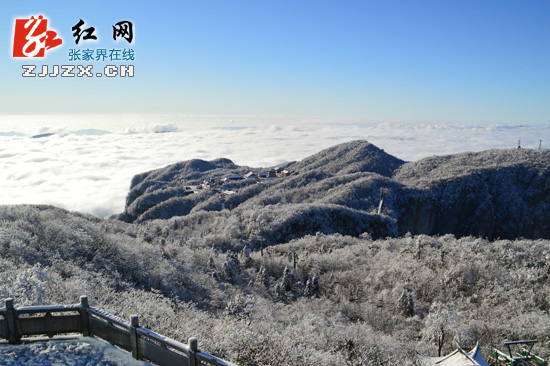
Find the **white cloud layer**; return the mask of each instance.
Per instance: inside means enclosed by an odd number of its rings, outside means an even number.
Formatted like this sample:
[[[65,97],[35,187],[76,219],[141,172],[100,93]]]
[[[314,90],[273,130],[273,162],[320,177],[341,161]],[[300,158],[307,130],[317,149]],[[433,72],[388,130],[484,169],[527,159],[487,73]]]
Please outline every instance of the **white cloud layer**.
[[[50,204],[103,217],[122,212],[131,179],[136,174],[193,158],[208,160],[223,157],[233,160],[236,164],[257,167],[276,165],[287,161],[300,160],[325,148],[356,139],[365,139],[401,159],[412,161],[433,155],[442,155],[466,151],[478,151],[495,148],[515,148],[520,138],[522,147],[538,149],[539,139],[543,139],[543,148],[550,143],[550,126],[541,125],[523,126],[493,125],[384,123],[349,125],[324,123],[317,126],[310,123],[292,127],[292,120],[282,124],[262,125],[258,127],[244,127],[237,122],[225,123],[225,127],[191,130],[178,123],[160,123],[141,128],[126,128],[111,134],[83,133],[69,133],[66,128],[54,127],[36,129],[42,133],[55,132],[52,136],[40,138],[1,134],[12,130],[0,130],[0,204]]]

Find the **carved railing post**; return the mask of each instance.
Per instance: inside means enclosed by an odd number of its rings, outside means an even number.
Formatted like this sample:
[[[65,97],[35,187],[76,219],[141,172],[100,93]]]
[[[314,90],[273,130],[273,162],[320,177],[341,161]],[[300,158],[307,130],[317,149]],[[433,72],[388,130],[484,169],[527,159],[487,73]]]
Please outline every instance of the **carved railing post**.
[[[8,332],[8,340],[11,345],[17,343],[20,339],[16,325],[16,311],[14,308],[14,302],[13,298],[9,298],[5,300],[6,316]]]
[[[194,337],[190,338],[189,337],[188,343],[189,349],[188,360],[189,358],[188,366],[199,366],[199,363],[196,357],[196,353],[198,352],[198,339]]]
[[[132,351],[132,357],[137,360],[141,359],[140,358],[138,346],[138,338],[136,330],[139,326],[139,319],[137,315],[132,315],[131,318],[130,326],[129,328],[130,336]]]
[[[87,296],[81,296],[80,299],[80,308],[81,318],[82,324],[83,336],[87,337],[91,336],[90,323],[89,313],[88,310],[89,304]]]

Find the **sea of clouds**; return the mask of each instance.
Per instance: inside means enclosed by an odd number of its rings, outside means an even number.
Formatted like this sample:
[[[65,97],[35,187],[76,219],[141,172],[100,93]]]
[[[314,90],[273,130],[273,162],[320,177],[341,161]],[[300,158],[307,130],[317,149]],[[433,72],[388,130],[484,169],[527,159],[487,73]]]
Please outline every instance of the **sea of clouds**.
[[[297,123],[287,120],[282,124],[261,124],[229,122],[218,125],[205,123],[192,125],[179,122],[120,126],[94,124],[94,128],[70,129],[63,125],[40,127],[22,132],[0,125],[0,204],[49,204],[102,217],[122,212],[132,176],[136,174],[194,158],[209,160],[222,157],[228,158],[237,164],[255,167],[266,167],[301,159],[334,145],[358,139],[365,139],[391,154],[410,162],[433,155],[442,155],[467,151],[478,151],[496,148],[516,148],[520,138],[522,147],[538,149],[541,138],[543,149],[550,141],[550,125],[479,125],[455,123],[423,123],[373,122],[352,124],[308,121]]]

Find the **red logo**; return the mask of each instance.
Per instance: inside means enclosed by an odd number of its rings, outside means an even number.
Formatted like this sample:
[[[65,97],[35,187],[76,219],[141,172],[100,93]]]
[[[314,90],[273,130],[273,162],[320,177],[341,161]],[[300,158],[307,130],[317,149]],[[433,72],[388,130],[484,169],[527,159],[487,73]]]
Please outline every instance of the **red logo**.
[[[15,24],[13,50],[13,57],[44,57],[45,51],[58,46],[62,44],[62,40],[58,36],[56,32],[47,29],[48,20],[41,15],[36,18],[32,16],[28,19],[16,19]]]

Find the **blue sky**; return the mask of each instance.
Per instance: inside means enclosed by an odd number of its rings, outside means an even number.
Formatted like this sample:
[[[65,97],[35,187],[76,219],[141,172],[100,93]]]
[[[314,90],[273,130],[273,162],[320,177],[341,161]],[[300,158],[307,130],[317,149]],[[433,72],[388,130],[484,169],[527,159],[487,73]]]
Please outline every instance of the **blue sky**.
[[[550,0],[451,1],[285,1],[184,0],[157,2],[110,2],[33,1],[1,3],[3,53],[0,59],[0,114],[219,114],[309,116],[374,120],[459,121],[498,123],[550,123]],[[21,64],[51,65],[79,64],[68,60],[68,49],[81,46],[92,48],[125,48],[131,46],[111,40],[111,25],[121,20],[131,20],[135,27],[135,40],[132,46],[136,53],[135,78],[23,78]],[[14,19],[41,14],[49,19],[49,28],[57,31],[64,44],[47,52],[46,59],[19,60],[11,56]],[[96,29],[99,41],[74,45],[71,28],[81,18]],[[94,73],[100,67],[101,63],[94,63]]]

